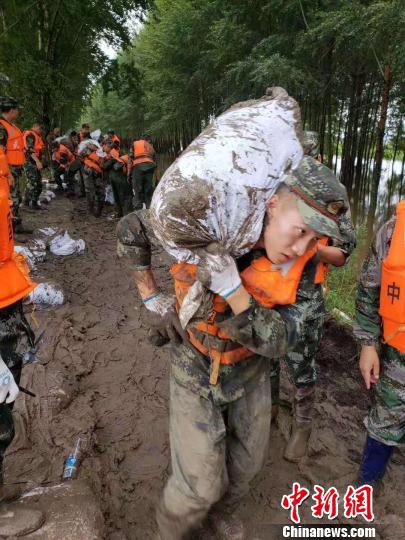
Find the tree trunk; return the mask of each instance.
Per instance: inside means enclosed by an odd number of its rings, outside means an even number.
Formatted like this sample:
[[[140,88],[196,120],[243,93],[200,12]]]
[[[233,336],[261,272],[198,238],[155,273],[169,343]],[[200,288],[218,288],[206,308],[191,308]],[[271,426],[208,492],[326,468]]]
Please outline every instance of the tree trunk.
[[[370,201],[370,205],[367,218],[367,239],[370,243],[373,235],[373,228],[376,210],[377,206],[378,190],[381,177],[382,165],[384,150],[384,139],[387,116],[392,78],[392,71],[390,66],[386,65],[384,69],[384,82],[383,89],[380,112],[380,116],[377,127],[376,134],[376,145],[374,171],[372,185]]]

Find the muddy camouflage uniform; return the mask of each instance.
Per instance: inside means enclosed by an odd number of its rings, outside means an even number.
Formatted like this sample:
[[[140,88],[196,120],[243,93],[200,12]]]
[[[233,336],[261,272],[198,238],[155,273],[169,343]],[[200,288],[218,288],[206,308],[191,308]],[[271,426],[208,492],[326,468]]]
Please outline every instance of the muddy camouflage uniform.
[[[182,345],[171,345],[170,410],[170,439],[173,471],[164,491],[162,502],[158,510],[158,521],[161,530],[172,530],[177,527],[175,538],[181,538],[184,532],[201,521],[211,506],[222,498],[220,506],[222,512],[232,512],[235,505],[248,491],[250,482],[261,469],[266,458],[270,429],[271,397],[270,371],[271,365],[269,359],[283,355],[287,346],[287,340],[291,344],[300,332],[300,324],[306,315],[293,305],[281,308],[283,319],[277,311],[263,308],[254,301],[250,308],[237,316],[229,315],[229,319],[220,324],[233,339],[256,353],[253,357],[233,365],[221,365],[217,385],[210,385],[210,359],[192,348]],[[148,210],[129,213],[120,221],[117,228],[118,241],[117,256],[130,258],[134,270],[144,270],[150,268],[151,258],[151,246],[158,244],[148,219]],[[248,261],[244,258],[239,267],[241,271]]]
[[[171,367],[170,435],[172,463],[172,474],[167,482],[157,514],[159,529],[164,540],[179,539],[194,526],[200,523],[211,507],[223,513],[232,513],[240,500],[248,491],[250,483],[263,466],[267,454],[271,417],[271,359],[282,357],[296,345],[298,337],[303,335],[303,324],[308,318],[308,303],[304,302],[270,309],[263,307],[252,298],[250,307],[238,315],[233,315],[230,309],[218,325],[229,336],[231,341],[242,345],[256,355],[233,365],[221,365],[217,384],[210,384],[211,363],[208,357],[199,353],[191,346],[172,344]],[[331,236],[338,235],[337,213],[348,206],[343,187],[337,184],[332,174],[311,159],[306,159],[286,181],[291,189],[301,190],[302,197],[296,202],[304,219],[308,219],[314,228]],[[135,270],[150,269],[152,245],[158,244],[148,221],[148,211],[136,211],[122,218],[117,227],[118,242],[117,251],[119,256],[129,258]],[[253,252],[235,260],[240,273],[251,263]],[[304,197],[317,203],[316,209],[303,203]],[[327,211],[331,204],[335,212]]]
[[[23,313],[22,300],[5,308],[0,309],[0,353],[3,360],[12,373],[14,377],[16,384],[19,384],[21,374],[23,358],[25,354],[34,346],[34,335]],[[12,414],[13,403],[9,404],[4,403],[0,405],[0,484],[2,483],[3,463],[4,455],[7,448],[11,443],[14,437],[14,424]]]
[[[356,315],[355,338],[363,345],[374,345],[379,352],[380,362],[380,376],[378,382],[372,386],[372,404],[365,422],[366,427],[371,437],[383,443],[394,446],[405,444],[405,354],[401,354],[398,350],[382,342],[382,333],[381,318],[379,314],[381,274],[383,260],[387,257],[395,225],[396,218],[394,217],[379,230],[373,243],[370,252],[363,265],[359,281],[356,302]]]
[[[14,180],[14,186],[10,188],[10,196],[13,204],[12,209],[13,216],[17,218],[19,211],[19,207],[22,202],[22,179],[23,167],[13,166],[9,165],[10,171],[13,176]],[[7,144],[8,135],[7,131],[1,123],[0,126],[0,146],[6,148]]]
[[[42,176],[31,156],[34,153],[35,137],[29,134],[26,138],[27,147],[25,152],[26,158],[26,162],[24,166],[24,170],[26,174],[27,182],[24,200],[25,205],[33,204],[34,205],[38,203],[38,200],[42,190]]]

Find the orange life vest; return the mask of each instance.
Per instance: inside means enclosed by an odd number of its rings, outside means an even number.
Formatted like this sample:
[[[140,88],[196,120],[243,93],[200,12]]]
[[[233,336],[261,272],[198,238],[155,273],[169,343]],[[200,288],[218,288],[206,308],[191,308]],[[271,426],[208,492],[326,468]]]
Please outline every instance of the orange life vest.
[[[115,148],[112,148],[110,152],[110,154],[114,159],[119,160],[119,150]]]
[[[123,172],[124,170],[125,174],[127,171],[129,156],[126,154],[122,156],[119,155],[119,151],[118,150],[113,148],[110,152],[111,156],[117,161],[118,161],[124,164]]]
[[[0,309],[4,308],[18,301],[30,293],[37,286],[29,279],[29,270],[23,255],[14,253],[14,244],[11,208],[12,204],[9,197],[9,189],[8,178],[4,177],[0,177]]]
[[[154,150],[151,144],[147,141],[141,139],[141,140],[134,141],[133,146],[133,153],[132,166],[137,165],[143,163],[154,163]]]
[[[10,171],[6,154],[4,150],[0,148],[0,178],[4,179],[4,177],[7,181],[7,185],[9,185],[9,177]]]
[[[23,133],[18,127],[10,123],[3,118],[0,122],[7,131],[7,145],[6,150],[7,160],[9,165],[16,166],[22,166],[25,162]]]
[[[27,136],[31,135],[34,136],[35,141],[34,144],[34,152],[37,158],[40,159],[42,151],[45,145],[40,135],[33,130],[27,130],[23,132],[24,145],[26,150],[28,148],[27,141]]]
[[[66,168],[75,160],[75,156],[74,155],[65,145],[61,144],[60,144],[58,149],[53,152],[53,156],[55,160],[59,163],[60,167],[65,169]],[[67,163],[60,163],[60,159],[64,154],[67,158]]]
[[[382,265],[381,287],[380,294],[380,314],[382,318],[383,326],[383,334],[385,342],[397,349],[402,353],[405,353],[405,199],[397,205],[396,212],[396,222],[388,254]]]
[[[84,158],[84,163],[87,167],[92,169],[98,173],[102,173],[102,170],[101,165],[103,160],[104,159],[99,156],[98,156],[96,152],[92,152],[92,153]]]
[[[267,308],[271,308],[277,305],[293,304],[296,299],[297,290],[305,265],[316,254],[316,246],[297,259],[286,274],[282,275],[279,269],[274,267],[267,257],[261,257],[253,261],[241,274],[242,283],[249,293],[262,305]],[[222,364],[233,364],[256,354],[239,344],[231,341],[230,336],[216,324],[225,318],[225,312],[229,310],[229,305],[221,296],[215,295],[213,301],[213,308],[209,320],[193,324],[187,330],[191,342],[202,354],[210,356],[213,362],[217,361]],[[188,263],[177,263],[170,269],[174,282],[178,308],[180,308],[189,289],[196,280],[196,266]]]

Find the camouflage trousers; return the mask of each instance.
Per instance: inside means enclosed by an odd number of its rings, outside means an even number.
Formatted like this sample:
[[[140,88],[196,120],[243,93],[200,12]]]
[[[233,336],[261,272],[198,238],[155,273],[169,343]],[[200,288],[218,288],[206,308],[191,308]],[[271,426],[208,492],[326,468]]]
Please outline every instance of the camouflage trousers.
[[[316,371],[315,358],[322,337],[325,318],[325,308],[323,296],[321,288],[317,288],[314,294],[311,298],[298,298],[297,303],[304,314],[304,318],[302,322],[300,335],[298,336],[297,343],[293,351],[289,352],[284,358],[273,360],[271,376],[272,396],[273,405],[279,403],[280,389],[280,362],[285,362],[287,369],[287,373],[292,384],[305,395],[305,390],[309,391],[314,388],[317,376]]]
[[[241,398],[224,406],[220,406],[214,403],[213,399],[205,399],[195,392],[179,384],[171,374],[170,383],[170,437],[172,473],[165,487],[160,504],[157,510],[157,518],[161,540],[171,540],[183,538],[201,523],[214,503],[216,510],[230,513],[234,511],[241,498],[248,493],[251,481],[262,468],[266,460],[270,430],[271,394],[269,370],[265,376],[260,378],[255,386]]]
[[[26,172],[27,182],[25,194],[25,204],[27,205],[30,203],[37,203],[42,190],[42,180],[41,171],[38,170],[35,164],[28,162],[24,165],[25,174]]]
[[[366,427],[371,437],[386,444],[394,446],[405,444],[405,354],[401,354],[397,349],[387,345],[383,345],[380,354],[380,376],[378,381],[373,387],[372,394],[372,404],[368,415],[365,420]]]
[[[20,204],[22,203],[22,178],[23,168],[21,167],[10,166],[11,173],[14,179],[14,186],[10,189],[10,193],[13,205],[12,208],[12,212],[14,217],[18,216]]]
[[[102,174],[100,174],[85,168],[84,171],[84,184],[86,193],[86,197],[89,209],[91,212],[93,208],[94,210],[94,206],[101,205],[104,203],[105,195],[105,186]]]
[[[17,384],[19,383],[21,375],[23,356],[34,344],[34,335],[23,313],[22,300],[16,303],[0,310],[0,354],[3,360],[11,371]],[[0,484],[2,480],[2,475],[4,455],[7,448],[11,443],[14,437],[14,424],[12,414],[13,404],[2,403],[0,406]]]

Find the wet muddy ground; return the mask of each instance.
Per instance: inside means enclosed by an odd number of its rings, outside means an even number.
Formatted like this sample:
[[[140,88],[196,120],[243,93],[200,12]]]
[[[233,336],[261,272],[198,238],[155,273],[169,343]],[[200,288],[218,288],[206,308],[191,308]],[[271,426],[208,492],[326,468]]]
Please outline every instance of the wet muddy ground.
[[[101,219],[86,216],[84,200],[71,201],[60,196],[49,205],[49,210],[26,215],[26,222],[36,227],[55,226],[68,230],[72,237],[84,239],[87,245],[84,253],[67,257],[57,257],[49,253],[43,263],[38,264],[34,276],[37,281],[55,281],[66,292],[67,302],[62,307],[40,311],[27,307],[31,323],[38,334],[45,330],[39,353],[39,362],[25,367],[22,384],[36,393],[37,397],[19,396],[15,409],[17,436],[6,458],[6,482],[28,482],[27,486],[48,485],[60,481],[65,459],[78,436],[85,436],[89,442],[79,476],[89,481],[104,513],[107,539],[114,540],[155,538],[154,507],[169,471],[168,412],[168,384],[169,350],[155,349],[147,342],[141,307],[131,277],[130,264],[117,260],[115,252],[115,221],[109,208]],[[355,477],[365,436],[362,420],[368,405],[368,396],[361,383],[357,365],[357,352],[349,331],[329,322],[318,358],[319,368],[315,428],[311,438],[309,456],[298,465],[283,461],[282,454],[290,424],[290,412],[287,406],[282,407],[277,424],[272,430],[269,459],[240,511],[248,524],[260,532],[251,538],[271,538],[266,524],[288,522],[286,511],[280,508],[281,497],[290,492],[292,482],[297,481],[310,488],[315,482],[325,487],[336,486],[342,493]],[[405,538],[399,531],[405,520],[405,460],[404,453],[396,452],[381,496],[375,506],[381,539]],[[166,270],[167,258],[161,253],[155,253],[161,286],[171,286]],[[301,514],[304,523],[315,522],[310,513],[310,504],[303,503]],[[289,386],[283,381],[283,398],[289,400]],[[207,530],[202,538],[213,538]]]

